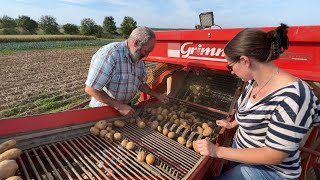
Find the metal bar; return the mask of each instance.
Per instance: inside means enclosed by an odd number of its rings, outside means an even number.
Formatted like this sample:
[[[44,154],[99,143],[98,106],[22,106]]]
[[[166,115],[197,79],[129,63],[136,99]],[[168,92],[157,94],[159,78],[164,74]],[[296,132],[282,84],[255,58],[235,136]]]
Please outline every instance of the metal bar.
[[[134,166],[132,165],[135,163],[131,163],[127,161],[127,159],[131,161],[132,162],[134,162],[130,159],[124,154],[119,155],[117,152],[122,153],[120,151],[117,147],[116,149],[115,147],[116,151],[118,151],[116,152],[112,149],[110,148],[108,149],[109,151],[106,151],[106,150],[105,147],[100,144],[98,144],[101,148],[105,149],[103,152],[107,152],[109,155],[114,156],[109,152],[110,150],[113,153],[117,155],[120,159],[126,163],[126,164],[124,164],[127,169],[130,169],[125,165],[127,164],[136,171],[137,172],[138,172],[147,179],[149,179],[145,174],[140,171]],[[87,137],[93,140],[93,141],[97,143],[97,140],[101,142],[99,143],[102,143],[108,147],[112,145],[110,143],[106,144],[106,141],[102,141],[102,140],[96,137],[95,138],[94,140],[91,136],[89,136]],[[142,179],[141,177],[137,175],[134,171],[129,171],[132,172],[137,178]],[[105,153],[102,154],[105,155]],[[147,171],[146,172],[147,174]]]
[[[139,140],[148,143],[149,146],[152,145],[157,149],[157,153],[160,152],[167,153],[163,156],[168,157],[168,154],[171,154],[171,158],[176,160],[178,160],[174,162],[181,162],[181,164],[185,164],[186,161],[189,162],[188,167],[190,163],[191,164],[194,164],[198,161],[195,159],[191,159],[190,156],[185,154],[185,151],[190,150],[187,148],[182,146],[175,141],[168,138],[163,135],[164,134],[159,135],[159,133],[155,131],[149,131],[147,128],[143,130],[138,131],[132,126],[127,126],[132,129],[125,133],[129,133],[134,137],[132,138],[140,137],[144,139]],[[168,144],[171,144],[170,151],[167,151],[166,147],[168,147]],[[175,152],[174,151],[180,152],[180,155],[177,157]],[[160,137],[163,136],[163,141],[158,138]],[[187,168],[191,168],[194,166],[190,165],[191,166]],[[157,136],[154,135],[154,133],[157,133]],[[147,136],[148,138],[143,138],[146,137]],[[196,153],[192,154],[195,155]],[[183,158],[184,156],[185,160]],[[135,133],[132,132],[134,131]],[[149,132],[144,132],[147,131]],[[168,143],[163,143],[166,142]]]
[[[155,165],[149,165],[144,162],[139,162],[136,160],[136,161],[146,169],[149,169],[152,173],[156,173],[157,172],[159,174],[154,174],[158,177],[162,179],[164,179],[164,178],[160,176],[162,175],[166,177],[166,179],[171,179],[170,177],[166,175],[167,172],[164,173],[159,170],[158,169],[153,166]],[[137,153],[131,150],[125,150],[124,148],[118,148],[121,150],[125,153],[127,153],[128,156],[132,158],[132,159],[137,159]],[[129,151],[129,153],[127,152]],[[156,164],[155,162],[154,164]],[[155,170],[156,172],[154,172]]]
[[[205,106],[198,104],[189,102],[189,101],[182,100],[171,96],[168,96],[169,98],[180,101],[181,102],[186,103],[186,104],[194,106],[200,108],[205,109],[212,112],[218,113],[223,115],[228,116],[228,112],[227,112],[217,109],[210,107]]]
[[[161,157],[162,157],[162,160],[166,161],[170,164],[171,164],[176,168],[177,168],[187,173],[189,168],[190,169],[194,166],[187,164],[184,163],[183,159],[180,159],[180,155],[181,156],[184,156],[183,151],[179,151],[172,147],[170,148],[170,152],[166,151],[168,146],[169,145],[162,142],[164,141],[161,141],[157,138],[156,140],[159,142],[150,141],[150,137],[146,138],[145,137],[150,134],[145,133],[144,135],[140,134],[144,131],[142,130],[138,131],[133,128],[132,128],[124,133],[131,136],[130,137],[129,139],[133,139],[137,142],[139,142],[146,148],[151,146],[152,144],[153,149],[149,149],[152,153],[156,154]],[[181,153],[181,155],[180,154],[178,158],[176,155],[177,153],[172,152],[175,151]],[[125,130],[119,128],[118,130],[123,132]],[[170,159],[171,157],[171,160],[166,157],[169,157],[168,154],[171,154]],[[137,139],[138,137],[142,139]],[[168,138],[167,141],[169,140]],[[171,161],[174,160],[176,161]],[[181,163],[176,163],[179,162]]]
[[[85,161],[83,159],[82,156],[83,157],[96,169],[104,178],[109,179],[99,168],[100,167],[95,166],[97,165],[91,161],[88,157],[88,156],[83,153],[71,140],[68,141],[81,153],[82,157],[71,147],[68,143],[67,141],[66,143],[69,147],[80,159],[82,161],[85,163]],[[98,179],[100,179],[100,178],[97,174]],[[97,161],[98,163],[100,162],[98,161]]]
[[[67,176],[68,176],[69,180],[72,180],[73,179],[69,173],[65,168],[60,161],[56,156],[48,145],[46,145],[47,148],[56,161],[60,166],[63,171],[64,171]]]
[[[40,175],[39,176],[38,172],[35,167],[32,160],[31,159],[29,155],[28,151],[24,151],[27,157],[27,158],[30,163],[33,170],[35,174],[37,179],[40,180],[41,180]]]
[[[176,155],[178,151],[179,153],[182,152],[171,147],[170,148],[169,147],[170,151],[167,151],[168,144],[166,144],[160,145],[164,142],[162,142],[157,139],[156,139],[152,141],[151,142],[152,138],[138,139],[138,137],[146,137],[144,136],[139,136],[138,133],[140,133],[131,128],[132,132],[126,132],[129,137],[129,139],[133,139],[134,141],[138,143],[139,142],[142,146],[146,148],[154,154],[160,157],[161,157],[162,160],[165,161],[173,166],[178,169],[179,169],[184,172],[188,172],[188,169],[193,167],[188,163],[180,163],[182,162],[180,158],[182,155],[183,157],[183,152],[178,158]],[[169,141],[169,139],[166,140]],[[171,154],[170,155],[170,156],[167,155]]]
[[[83,179],[74,168],[70,163],[61,152],[56,146],[55,144],[52,144],[53,146],[57,151],[63,159],[67,164],[68,166],[74,173],[77,177],[77,178],[82,180]],[[65,172],[67,172],[66,168],[65,170],[64,168]],[[50,150],[53,155],[54,153]],[[55,157],[57,160],[56,156]],[[60,164],[62,165],[61,162]]]
[[[135,167],[136,166],[140,168],[138,164],[137,166],[137,162],[134,161],[130,158],[129,158],[117,148],[114,150],[110,148],[109,149],[110,151],[115,154],[122,160],[128,164],[130,166],[137,172],[138,172],[144,177],[147,179],[149,179],[145,174],[140,171]],[[102,140],[97,137],[93,137],[89,136],[87,137],[91,139],[94,141],[101,147],[104,148],[101,144],[97,143],[97,141],[98,141],[103,144],[107,146],[108,147],[112,147],[110,143],[105,140]],[[143,171],[150,176],[153,176],[150,173],[143,168],[142,167],[142,171]],[[139,179],[141,179],[136,173],[135,174]],[[128,160],[132,162],[130,164],[128,161]],[[116,150],[117,152],[114,151]],[[121,155],[118,154],[120,153]],[[134,166],[132,165],[136,165]]]
[[[24,173],[26,177],[27,180],[30,180],[30,178],[25,166],[20,156],[19,158],[18,158],[21,165]]]
[[[48,156],[45,152],[42,147],[38,148],[40,149],[49,163],[53,170],[55,175],[60,179],[62,180],[63,179],[60,175],[60,173],[58,173],[57,169],[55,167]]]
[[[161,134],[161,136],[159,135],[157,131],[154,131],[148,128],[143,129],[148,132],[147,133],[147,134],[155,137],[156,138],[158,138],[161,142],[165,141],[170,144],[174,146],[176,148],[182,151],[184,152],[182,153],[186,153],[185,158],[187,158],[193,161],[194,164],[195,162],[196,164],[197,160],[202,156],[197,153],[196,153],[192,150],[181,145],[176,143],[176,141],[171,141],[167,139],[169,138],[160,133],[159,134]],[[194,157],[194,159],[190,159],[190,156]],[[156,134],[152,133],[155,132],[156,132]],[[133,126],[132,128],[134,128]],[[187,138],[186,139],[187,141]]]
[[[81,144],[83,143],[92,150],[95,154],[107,164],[115,171],[124,179],[127,179],[121,174],[123,173],[121,173],[109,163],[110,162],[113,160],[107,156],[107,160],[108,158],[109,162],[104,158],[93,148],[85,141],[81,138],[79,138],[79,141],[78,139],[74,139],[85,149],[87,149]],[[102,165],[106,170],[107,171],[116,179],[118,178],[112,173],[111,171],[102,164]],[[117,164],[116,165],[118,169],[119,167],[122,171],[124,173],[128,176],[130,176],[133,180],[134,178],[132,177]],[[87,150],[87,151],[97,162],[97,159],[92,153]],[[93,146],[98,149],[96,145],[92,143],[92,147]],[[102,150],[98,150],[102,153],[104,152]],[[80,139],[83,142],[79,142]]]
[[[33,153],[35,154],[36,158],[37,159],[39,163],[46,175],[49,180],[49,175],[47,170],[41,160],[39,156],[35,150],[36,149],[32,148]]]
[[[78,164],[81,169],[90,177],[88,178],[94,179],[94,178],[91,174],[91,173],[87,171],[87,169],[84,168],[84,166],[71,154],[59,141],[59,145],[65,150],[65,153],[66,151],[68,155],[72,158],[74,162]],[[93,170],[85,163],[84,163],[89,169],[89,170]],[[94,173],[94,175],[98,176],[97,175],[97,174]]]
[[[314,150],[309,148],[302,147],[298,148],[303,152],[306,152],[310,154],[315,156],[320,157],[320,152]]]
[[[128,167],[126,164],[130,165],[132,169],[133,168],[137,171],[139,172],[136,168],[129,163],[126,159],[122,159],[127,163],[123,165],[130,171],[130,172],[136,176],[135,178],[141,179],[143,178],[141,178],[133,171],[129,168]],[[105,153],[105,151],[102,151],[102,150],[98,148],[95,144],[88,140],[87,137],[84,137],[87,141],[97,149],[99,149],[100,153],[110,161],[112,161],[112,159],[108,157]],[[111,148],[111,151],[119,157],[122,158],[120,157],[125,157],[123,156],[119,156],[119,154],[115,153]],[[106,151],[110,156],[113,156],[113,154],[112,154],[108,151]],[[104,147],[97,143],[102,149],[106,149]],[[90,135],[89,138],[91,138]],[[93,140],[95,141],[94,138]],[[111,165],[110,167],[112,167]]]

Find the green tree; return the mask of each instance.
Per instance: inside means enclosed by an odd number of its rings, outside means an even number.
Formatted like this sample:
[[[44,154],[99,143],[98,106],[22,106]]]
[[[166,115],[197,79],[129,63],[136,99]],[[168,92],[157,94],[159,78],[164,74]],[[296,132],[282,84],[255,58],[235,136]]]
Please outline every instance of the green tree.
[[[81,20],[80,33],[84,35],[95,35],[98,31],[97,25],[96,24],[94,20],[90,18],[85,18]]]
[[[16,26],[16,21],[12,18],[6,15],[5,15],[1,18],[0,19],[0,28],[10,28],[8,29],[12,28],[15,28]]]
[[[29,17],[27,16],[22,15],[21,17],[20,15],[16,21],[18,26],[22,28],[22,29],[27,31],[31,34],[36,34],[36,30],[38,26],[38,23]]]
[[[58,34],[60,33],[58,27],[58,23],[56,22],[56,18],[55,18],[52,16],[47,15],[45,16],[41,16],[39,23],[40,28],[44,31],[45,34]]]
[[[137,27],[137,23],[132,17],[126,16],[125,16],[122,23],[121,24],[121,31],[122,35],[126,38],[128,38],[132,31]]]
[[[99,25],[95,25],[95,32],[96,30],[95,36],[99,38],[102,37],[103,31],[103,27]]]
[[[113,17],[111,16],[107,16],[104,18],[103,25],[103,30],[107,32],[107,33],[114,34],[116,33],[117,27],[116,29],[116,24]]]
[[[63,24],[64,33],[73,35],[75,34],[79,34],[79,29],[77,25],[68,23],[64,25]]]

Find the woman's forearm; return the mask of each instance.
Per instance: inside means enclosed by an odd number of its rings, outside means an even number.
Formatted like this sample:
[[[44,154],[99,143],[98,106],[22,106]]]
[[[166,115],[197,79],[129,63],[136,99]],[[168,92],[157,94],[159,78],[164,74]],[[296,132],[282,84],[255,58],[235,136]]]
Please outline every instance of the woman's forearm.
[[[258,148],[246,148],[242,149],[232,148],[222,147],[218,147],[217,150],[217,157],[220,158],[232,161],[249,164],[264,165],[271,165],[280,164],[284,159],[288,157],[288,154],[285,153],[268,147]]]

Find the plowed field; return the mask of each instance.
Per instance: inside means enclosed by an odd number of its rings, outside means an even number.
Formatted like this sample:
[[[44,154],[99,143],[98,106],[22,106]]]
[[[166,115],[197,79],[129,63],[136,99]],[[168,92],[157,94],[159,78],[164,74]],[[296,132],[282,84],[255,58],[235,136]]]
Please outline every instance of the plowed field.
[[[84,93],[85,82],[92,55],[99,49],[97,48],[80,48],[78,49],[64,49],[52,50],[30,51],[20,52],[8,55],[0,54],[0,83],[0,118],[30,115],[42,113],[61,111],[90,98]],[[154,63],[147,63],[147,71],[150,71],[155,65]]]

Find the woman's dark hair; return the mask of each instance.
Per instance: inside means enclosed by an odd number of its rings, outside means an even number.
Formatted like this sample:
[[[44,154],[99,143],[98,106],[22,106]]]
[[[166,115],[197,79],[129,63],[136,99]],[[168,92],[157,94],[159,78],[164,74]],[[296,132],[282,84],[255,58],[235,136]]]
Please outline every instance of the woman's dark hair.
[[[245,29],[239,32],[233,39],[228,42],[224,49],[224,54],[234,61],[239,61],[241,56],[243,55],[254,58],[261,62],[268,62],[277,59],[280,55],[282,53],[289,47],[289,40],[287,35],[289,27],[285,24],[281,23],[281,25],[274,30],[267,32],[257,29],[251,28]]]

